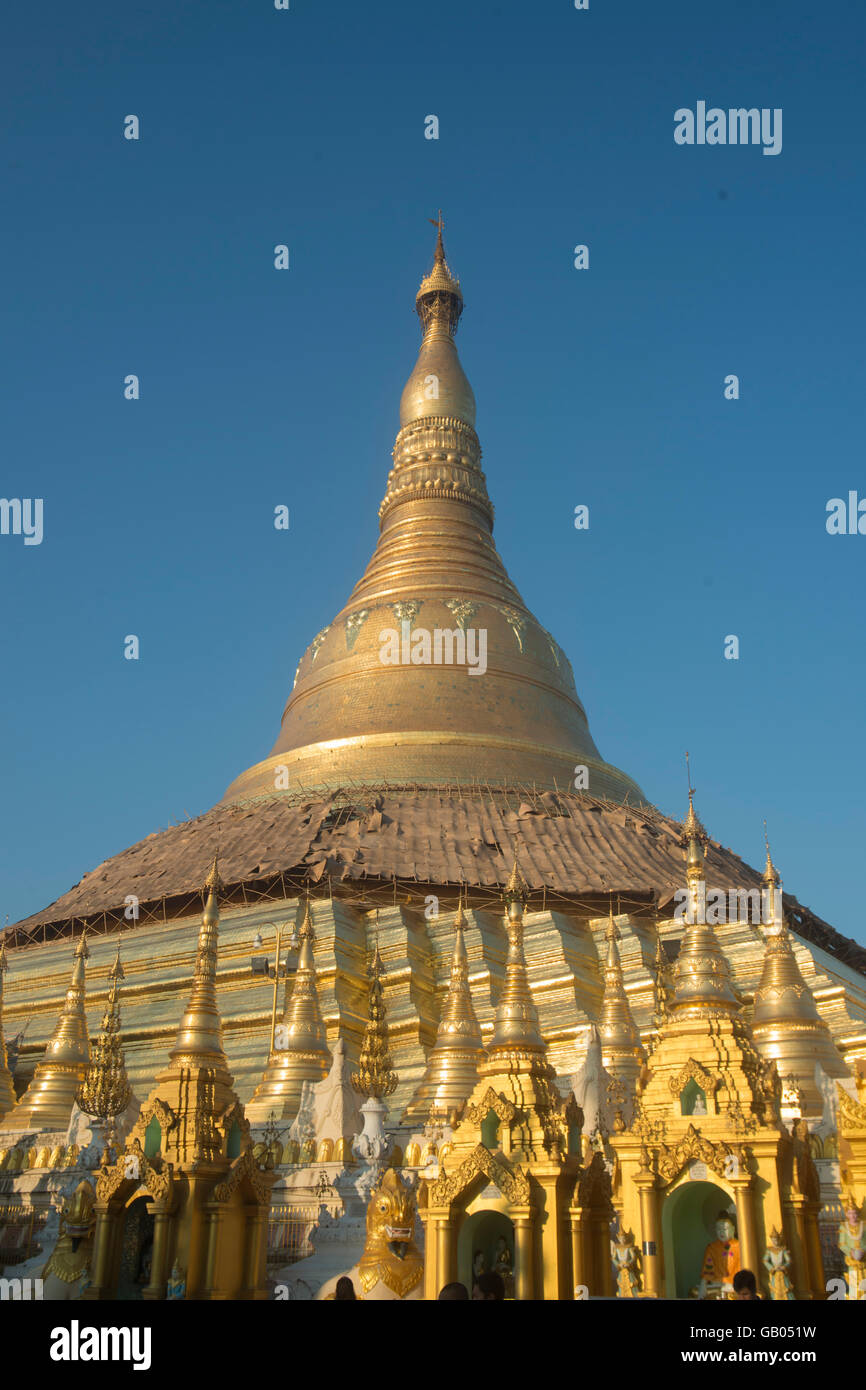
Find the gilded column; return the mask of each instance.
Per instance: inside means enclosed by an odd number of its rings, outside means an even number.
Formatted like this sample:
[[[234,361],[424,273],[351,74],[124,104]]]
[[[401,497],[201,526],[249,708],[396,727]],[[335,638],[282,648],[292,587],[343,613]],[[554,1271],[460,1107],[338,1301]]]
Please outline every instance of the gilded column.
[[[588,1259],[585,1244],[585,1234],[582,1208],[573,1207],[569,1210],[571,1234],[572,1264],[572,1274],[573,1284],[575,1288],[582,1286],[589,1291],[591,1279],[591,1259]]]
[[[534,1229],[532,1216],[529,1212],[519,1215],[515,1212],[513,1216],[515,1231],[515,1294],[517,1300],[533,1300],[535,1296],[534,1277],[534,1256],[533,1241]]]
[[[259,1206],[246,1216],[246,1225],[247,1239],[243,1297],[252,1299],[256,1298],[260,1285],[261,1250],[263,1238],[266,1239],[268,1213],[266,1208]]]
[[[759,1280],[761,1276],[762,1266],[757,1239],[751,1174],[730,1180],[734,1190],[737,1218],[738,1235],[741,1254],[741,1266],[752,1271]]]
[[[438,1286],[434,1296],[438,1298],[438,1293],[444,1285],[452,1281],[452,1228],[450,1218],[440,1218],[437,1224],[437,1280]]]
[[[648,1297],[663,1297],[663,1262],[660,1245],[658,1197],[655,1176],[643,1167],[635,1176],[634,1181],[639,1189],[641,1227],[641,1248],[644,1290]]]
[[[165,1299],[168,1276],[168,1249],[171,1215],[166,1209],[153,1210],[154,1224],[151,1271],[151,1278],[148,1285],[142,1292],[143,1299],[152,1301]]]

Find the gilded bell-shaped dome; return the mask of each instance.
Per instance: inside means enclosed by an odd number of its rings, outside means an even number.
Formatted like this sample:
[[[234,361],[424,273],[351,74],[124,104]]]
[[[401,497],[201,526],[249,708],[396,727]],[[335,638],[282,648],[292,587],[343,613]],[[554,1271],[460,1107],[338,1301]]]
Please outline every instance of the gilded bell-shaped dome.
[[[417,291],[416,306],[423,334],[419,356],[402,396],[399,429],[379,517],[380,537],[373,556],[342,611],[319,631],[302,657],[271,756],[235,779],[224,800],[235,801],[348,785],[486,783],[492,786],[528,783],[551,789],[576,787],[616,801],[643,802],[641,790],[625,774],[603,762],[593,741],[566,653],[527,608],[506,571],[493,540],[493,516],[475,428],[475,400],[457,354],[454,337],[463,308],[462,291],[445,258],[440,220],[433,266]]]

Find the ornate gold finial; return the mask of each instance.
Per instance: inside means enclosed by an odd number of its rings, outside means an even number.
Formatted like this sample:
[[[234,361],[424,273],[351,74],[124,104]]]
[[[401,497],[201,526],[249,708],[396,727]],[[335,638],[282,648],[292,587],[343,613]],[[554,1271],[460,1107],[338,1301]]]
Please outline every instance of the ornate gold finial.
[[[767,831],[767,822],[765,818],[764,823],[764,834],[766,850],[766,862],[763,880],[768,888],[774,888],[778,886],[780,882],[780,877],[772,861]]]
[[[124,977],[118,944],[115,959],[109,974],[111,982],[108,1001],[102,1023],[83,1082],[75,1097],[81,1111],[107,1124],[102,1162],[105,1166],[112,1161],[111,1149],[117,1145],[116,1119],[128,1106],[132,1093],[126,1072],[120,1030],[120,1016],[118,999],[119,983]]]
[[[441,332],[453,337],[463,310],[463,300],[459,280],[452,275],[445,258],[443,236],[443,221],[440,209],[438,220],[429,219],[437,228],[437,239],[432,270],[422,281],[416,296],[416,309],[426,336],[431,333]]]
[[[513,867],[507,881],[503,895],[507,903],[519,900],[525,907],[529,897],[529,890],[518,863],[518,852],[515,847]]]
[[[370,970],[370,982],[368,1013],[368,1021],[363,1039],[358,1072],[352,1073],[351,1082],[355,1091],[367,1097],[380,1099],[393,1093],[398,1083],[398,1076],[393,1070],[388,1041],[384,995],[381,979],[385,972],[377,941]]]
[[[205,888],[217,894],[222,885],[222,881],[219,872],[219,850],[215,855],[210,869],[205,880]]]
[[[442,216],[442,212],[440,207],[437,219],[428,219],[432,225],[437,226],[437,241],[434,259],[434,263],[439,264],[443,263],[445,260],[443,238],[444,221]]]

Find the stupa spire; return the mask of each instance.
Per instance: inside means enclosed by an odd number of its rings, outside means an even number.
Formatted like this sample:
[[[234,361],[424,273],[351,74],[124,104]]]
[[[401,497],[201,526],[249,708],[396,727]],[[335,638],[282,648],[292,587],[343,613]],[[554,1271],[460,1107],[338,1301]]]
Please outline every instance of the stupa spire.
[[[790,934],[781,909],[781,880],[772,862],[767,843],[767,867],[763,878],[767,890],[779,899],[771,898],[765,933],[764,957],[761,978],[754,997],[752,1032],[756,1046],[764,1057],[775,1059],[780,1078],[796,1078],[802,1097],[803,1114],[817,1117],[823,1110],[823,1098],[815,1080],[815,1064],[819,1063],[828,1076],[847,1076],[846,1067],[799,968]]]
[[[0,1124],[3,1129],[22,1129],[55,1130],[64,1129],[68,1123],[77,1090],[83,1080],[90,1057],[90,1048],[85,1003],[86,963],[90,954],[84,929],[75,948],[72,975],[62,1011],[29,1086],[14,1109],[8,1112]]]
[[[546,1047],[540,1031],[538,1015],[530,990],[524,950],[524,914],[528,898],[528,888],[515,854],[513,866],[504,890],[508,939],[505,983],[496,1006],[493,1036],[489,1042],[483,1074],[501,1070],[504,1061],[513,1063],[519,1069],[537,1064],[540,1058],[546,1058]]]
[[[111,1148],[116,1142],[115,1120],[129,1105],[132,1093],[125,1066],[120,1029],[119,986],[124,976],[118,945],[114,962],[109,973],[110,984],[108,1001],[103,1016],[101,1030],[95,1042],[91,1060],[76,1098],[81,1111],[107,1124],[103,1162],[109,1162]]]
[[[393,1093],[398,1083],[398,1075],[393,1071],[389,1047],[383,987],[381,981],[384,974],[384,968],[377,941],[370,970],[370,985],[368,1003],[368,1018],[361,1049],[359,1070],[351,1075],[352,1085],[356,1092],[372,1100],[379,1100]]]
[[[598,1027],[602,1045],[602,1063],[611,1074],[632,1082],[637,1079],[645,1056],[627,998],[618,943],[620,933],[614,917],[611,902],[608,921],[605,929],[606,957],[604,972],[604,989],[601,1012]]]
[[[205,882],[206,899],[198,939],[196,961],[191,994],[179,1027],[175,1045],[170,1055],[171,1059],[201,1058],[210,1060],[227,1071],[228,1066],[222,1042],[221,1018],[217,1001],[216,985],[217,971],[220,879],[217,853]]]
[[[434,1046],[429,1055],[424,1079],[406,1114],[406,1119],[427,1114],[431,1120],[443,1122],[462,1106],[477,1085],[479,1064],[484,1055],[480,1029],[471,997],[468,962],[464,933],[467,924],[461,896],[454,922],[454,942],[451,961],[449,988],[443,1007]]]
[[[5,941],[1,941],[0,946],[0,1119],[6,1113],[11,1110],[15,1103],[15,1095],[13,1079],[9,1070],[3,1027],[3,1012],[2,1008],[4,981],[4,976],[8,966]]]
[[[672,1015],[715,1016],[721,1013],[738,1014],[741,1006],[733,985],[729,963],[720,947],[713,927],[706,922],[705,848],[709,837],[694,809],[694,789],[690,784],[688,813],[683,823],[681,842],[686,863],[688,902],[687,924],[674,972],[674,992],[670,1007]]]
[[[219,1120],[238,1102],[223,1046],[216,986],[218,954],[219,892],[221,885],[217,855],[205,882],[205,901],[199,933],[192,988],[167,1065],[157,1076],[155,1086],[144,1106],[145,1111],[158,1099],[166,1103],[175,1114],[175,1122],[162,1140],[162,1157],[175,1164],[184,1165],[202,1160],[210,1162],[220,1160],[225,1154],[225,1136],[219,1131]]]
[[[328,1074],[331,1060],[327,1045],[326,1029],[321,1013],[313,948],[314,930],[310,902],[307,897],[298,934],[299,949],[298,962],[291,989],[288,975],[285,986],[285,1004],[281,1022],[276,1028],[272,1047],[262,1079],[246,1108],[247,1119],[254,1123],[268,1119],[272,1112],[277,1123],[291,1120],[298,1113],[304,1081],[319,1082]]]

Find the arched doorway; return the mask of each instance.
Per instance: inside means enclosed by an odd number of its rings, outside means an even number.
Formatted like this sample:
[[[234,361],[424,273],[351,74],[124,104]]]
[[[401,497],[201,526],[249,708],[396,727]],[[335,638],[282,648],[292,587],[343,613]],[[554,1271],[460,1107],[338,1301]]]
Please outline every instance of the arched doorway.
[[[143,1288],[150,1283],[154,1220],[148,1208],[152,1200],[149,1195],[136,1197],[125,1209],[120,1240],[120,1259],[116,1297],[119,1300],[141,1300]]]
[[[720,1210],[734,1210],[731,1195],[713,1181],[687,1180],[667,1195],[662,1210],[662,1228],[667,1298],[687,1299],[692,1289],[699,1283],[703,1258],[707,1245],[716,1238],[715,1223]]]
[[[488,1209],[478,1211],[466,1217],[459,1233],[457,1254],[458,1278],[471,1294],[475,1279],[474,1270],[476,1258],[480,1255],[485,1270],[504,1273],[501,1253],[504,1249],[510,1262],[511,1276],[505,1275],[506,1289],[506,1298],[513,1298],[514,1238],[514,1223],[501,1211]]]

